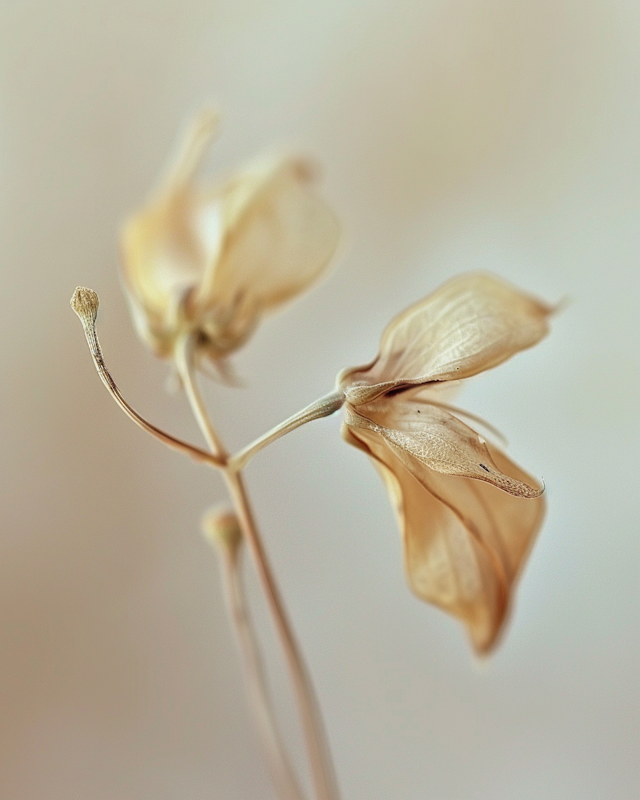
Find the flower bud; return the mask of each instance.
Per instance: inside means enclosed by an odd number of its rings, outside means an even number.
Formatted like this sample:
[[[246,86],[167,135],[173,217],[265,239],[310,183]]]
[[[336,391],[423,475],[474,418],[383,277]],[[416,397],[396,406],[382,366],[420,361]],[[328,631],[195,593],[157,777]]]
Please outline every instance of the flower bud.
[[[226,506],[215,506],[207,511],[202,519],[202,529],[206,539],[216,548],[221,548],[234,557],[237,553],[242,541],[242,533],[238,519],[235,513]]]

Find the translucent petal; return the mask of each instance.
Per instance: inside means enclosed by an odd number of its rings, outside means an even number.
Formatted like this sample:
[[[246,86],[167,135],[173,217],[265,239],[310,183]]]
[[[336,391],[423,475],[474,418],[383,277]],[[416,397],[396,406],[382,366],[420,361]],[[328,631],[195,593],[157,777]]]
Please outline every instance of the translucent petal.
[[[177,310],[177,304],[185,292],[200,282],[204,266],[204,248],[198,232],[193,223],[197,213],[198,205],[194,192],[188,187],[182,187],[174,194],[152,203],[128,221],[121,233],[121,258],[126,287],[135,309],[138,329],[147,327],[151,337],[157,337],[159,346],[164,338],[171,335],[172,322]]]
[[[127,221],[121,230],[120,249],[123,275],[136,326],[139,332],[160,355],[171,354],[179,304],[186,293],[201,281],[206,263],[214,258],[220,246],[221,230],[219,220],[212,237],[212,222],[216,217],[216,203],[208,199],[204,206],[199,192],[194,188],[193,180],[216,131],[217,117],[213,112],[206,110],[196,117],[186,133],[178,155],[158,189],[145,206]],[[206,220],[206,224],[199,224],[199,220]]]
[[[204,191],[193,180],[215,129],[215,116],[207,112],[196,119],[185,140],[179,156],[162,185],[146,206],[128,221],[122,230],[121,247],[124,277],[138,330],[160,355],[170,355],[177,336],[186,331],[198,333],[200,350],[217,361],[242,345],[251,334],[264,313],[306,289],[326,267],[338,244],[339,225],[329,207],[313,193],[311,167],[300,160],[285,158],[264,160],[237,174],[221,187]]]
[[[507,618],[516,579],[523,566],[544,516],[544,498],[522,499],[470,478],[447,475],[433,471],[416,459],[415,469],[409,470],[394,447],[380,433],[368,428],[349,428],[345,425],[343,431],[346,440],[368,453],[378,468],[386,484],[397,514],[403,539],[405,568],[410,588],[421,598],[452,614],[464,623],[477,652],[485,653],[495,645]],[[498,450],[489,445],[490,456],[500,470],[524,484],[530,482],[530,477]]]
[[[439,473],[468,477],[489,483],[515,496],[526,498],[538,497],[543,489],[529,485],[502,473],[494,462],[487,442],[472,429],[444,408],[431,406],[421,401],[397,395],[390,397],[381,397],[367,405],[358,407],[358,412],[347,409],[347,422],[353,427],[365,427],[379,433],[397,453],[399,459],[413,472],[419,464]]]
[[[490,275],[472,274],[453,279],[431,295],[408,309],[391,322],[383,334],[378,357],[371,365],[351,370],[341,376],[342,386],[347,388],[347,398],[354,404],[367,401],[376,395],[398,386],[466,378],[497,365],[516,353],[537,343],[548,333],[547,319],[553,308]]]
[[[235,307],[240,314],[246,309],[255,314],[261,313],[291,298],[308,287],[323,272],[337,247],[340,231],[337,219],[329,208],[314,192],[310,184],[312,176],[309,166],[302,161],[291,159],[280,159],[260,162],[243,172],[227,184],[218,196],[223,238],[219,254],[209,263],[196,299],[203,308],[212,306]]]

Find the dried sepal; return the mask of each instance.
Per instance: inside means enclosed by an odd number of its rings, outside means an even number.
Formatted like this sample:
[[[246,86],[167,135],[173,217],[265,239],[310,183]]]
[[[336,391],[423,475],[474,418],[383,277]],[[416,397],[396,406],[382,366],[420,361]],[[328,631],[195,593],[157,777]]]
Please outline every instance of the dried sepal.
[[[308,288],[325,270],[338,244],[339,226],[335,215],[313,190],[313,171],[304,160],[286,157],[261,159],[213,189],[198,185],[195,174],[215,129],[209,114],[195,121],[177,164],[169,178],[148,204],[125,224],[121,238],[123,271],[137,329],[158,355],[171,357],[178,336],[193,333],[201,354],[217,362],[241,346],[253,332],[261,317]]]

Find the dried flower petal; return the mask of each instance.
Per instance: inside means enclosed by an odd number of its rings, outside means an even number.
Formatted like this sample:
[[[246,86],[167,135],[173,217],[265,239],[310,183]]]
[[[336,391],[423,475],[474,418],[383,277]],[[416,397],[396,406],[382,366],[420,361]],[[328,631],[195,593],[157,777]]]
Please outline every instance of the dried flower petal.
[[[310,187],[314,174],[307,163],[298,159],[273,159],[256,163],[228,183],[221,193],[219,204],[224,239],[220,257],[215,264],[210,263],[196,298],[206,306],[214,298],[216,303],[229,307],[240,299],[254,304],[263,311],[287,301],[311,285],[324,269],[335,250],[339,235],[339,227],[336,218],[326,205],[313,194]]]
[[[380,471],[396,509],[403,538],[406,575],[415,594],[456,616],[466,625],[476,651],[485,653],[495,644],[508,614],[515,582],[541,524],[545,505],[541,489],[528,475],[459,418],[460,412],[442,402],[443,390],[465,378],[496,365],[539,340],[547,333],[547,318],[553,309],[490,276],[474,275],[457,278],[395,319],[384,332],[379,356],[368,366],[345,370],[337,378],[345,399],[344,439],[368,453]]]
[[[382,337],[379,354],[370,365],[349,370],[338,376],[342,386],[348,387],[347,399],[356,405],[397,387],[467,378],[501,363],[519,351],[533,346],[548,333],[547,319],[554,308],[519,291],[491,275],[472,274],[458,277],[443,285],[440,289],[402,313],[389,324]]]
[[[368,453],[384,479],[396,511],[403,540],[405,569],[410,587],[416,595],[455,616],[465,624],[477,653],[486,653],[496,644],[506,620],[515,583],[541,524],[545,507],[544,498],[522,499],[470,478],[454,477],[433,471],[417,462],[413,471],[408,469],[400,454],[384,437],[369,429],[344,427],[344,434],[348,441]],[[531,482],[531,478],[495,448],[488,445],[491,457],[501,471],[523,484]]]
[[[423,465],[436,472],[473,478],[487,482],[515,496],[527,498],[537,497],[543,492],[542,488],[534,488],[501,473],[494,463],[485,440],[463,422],[443,408],[415,402],[403,396],[358,408],[358,412],[347,410],[347,423],[353,427],[366,427],[381,435],[395,451],[410,471],[421,471],[417,464]]]
[[[194,183],[194,175],[215,128],[210,114],[200,118],[191,131],[180,158],[166,185],[124,226],[121,244],[124,274],[138,331],[160,356],[171,356],[177,337],[191,332],[197,336],[200,351],[215,361],[224,357],[245,343],[262,316],[309,287],[325,269],[336,248],[340,230],[334,214],[312,190],[312,169],[301,159],[275,158],[258,161],[216,189],[202,189]]]

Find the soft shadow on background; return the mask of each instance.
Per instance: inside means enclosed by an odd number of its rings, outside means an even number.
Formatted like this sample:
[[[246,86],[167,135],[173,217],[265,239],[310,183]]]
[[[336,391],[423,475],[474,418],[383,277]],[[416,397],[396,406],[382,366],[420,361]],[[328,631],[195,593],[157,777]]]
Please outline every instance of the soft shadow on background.
[[[489,269],[551,301],[571,299],[545,343],[468,384],[460,403],[498,425],[509,437],[512,455],[547,484],[549,515],[521,586],[512,623],[501,648],[488,663],[475,663],[458,624],[412,597],[404,585],[396,524],[384,490],[367,460],[340,441],[338,418],[312,424],[261,454],[247,472],[264,534],[322,701],[345,800],[636,799],[640,792],[637,478],[640,372],[637,350],[640,242],[640,7],[624,0],[408,2],[404,0],[243,1],[3,2],[0,8],[0,327],[2,333],[0,597],[0,796],[9,800],[182,800],[274,798],[244,704],[235,651],[222,607],[216,562],[198,533],[201,510],[224,495],[218,478],[145,437],[116,408],[99,383],[68,300],[77,283],[93,287],[102,296],[100,331],[108,362],[127,398],[149,418],[184,437],[198,437],[182,398],[165,392],[167,370],[135,339],[119,284],[116,241],[119,223],[145,197],[188,115],[208,101],[224,112],[223,133],[209,168],[224,173],[265,148],[290,148],[314,155],[324,168],[323,192],[345,221],[345,244],[337,268],[319,288],[264,326],[235,363],[248,388],[211,387],[209,397],[229,445],[239,446],[329,389],[338,370],[373,356],[381,329],[395,313],[461,270]],[[274,683],[292,748],[302,764],[296,721],[276,650],[268,647]]]

